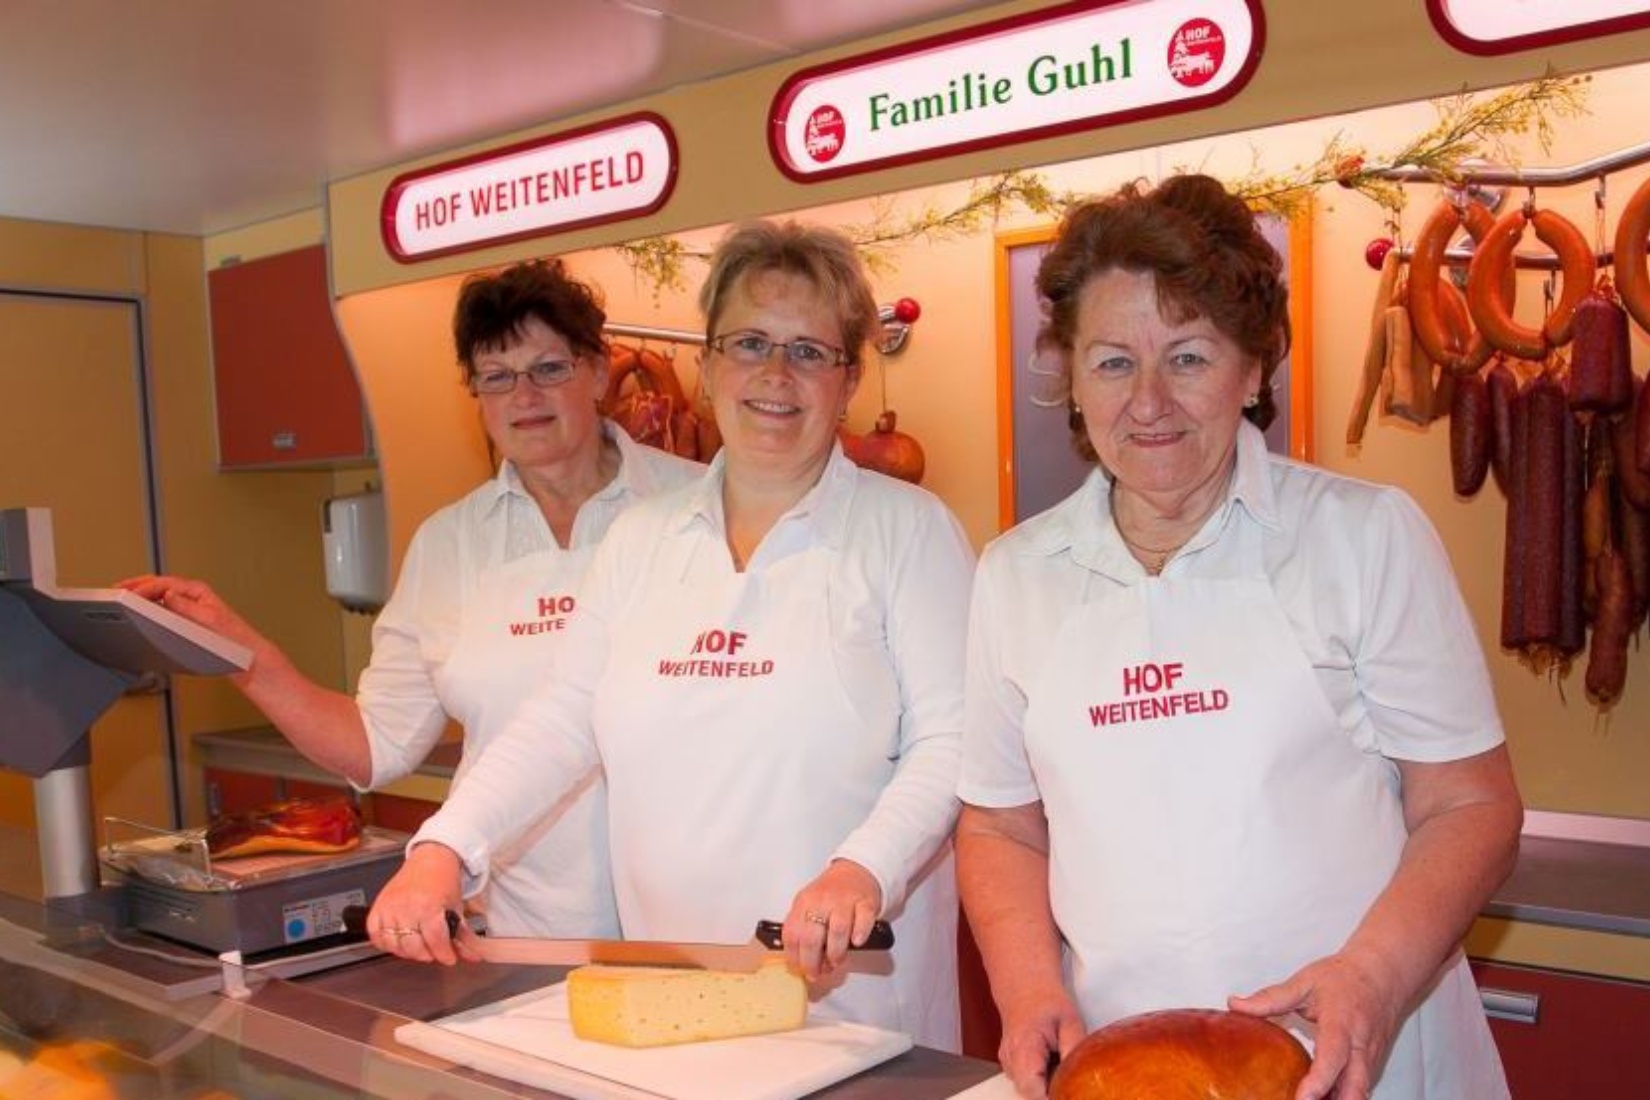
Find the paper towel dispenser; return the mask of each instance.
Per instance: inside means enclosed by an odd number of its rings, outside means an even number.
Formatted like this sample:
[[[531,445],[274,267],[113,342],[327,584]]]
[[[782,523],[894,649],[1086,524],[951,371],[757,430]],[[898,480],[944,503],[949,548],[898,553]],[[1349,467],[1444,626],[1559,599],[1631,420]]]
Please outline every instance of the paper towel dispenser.
[[[382,491],[373,490],[329,499],[323,507],[323,538],[327,593],[349,610],[366,613],[378,611],[387,599],[388,557],[385,510]]]

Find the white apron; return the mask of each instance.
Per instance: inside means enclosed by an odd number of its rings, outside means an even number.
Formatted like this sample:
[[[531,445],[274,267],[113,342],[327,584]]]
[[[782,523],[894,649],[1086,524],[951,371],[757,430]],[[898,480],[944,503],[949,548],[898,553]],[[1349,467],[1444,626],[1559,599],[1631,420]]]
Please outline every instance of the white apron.
[[[825,869],[835,847],[865,819],[896,769],[899,689],[881,638],[842,638],[830,612],[832,551],[821,545],[783,546],[800,532],[783,518],[742,574],[715,535],[672,540],[641,583],[640,612],[610,626],[609,661],[594,702],[593,726],[607,773],[615,886],[626,937],[742,942],[760,919],[783,920],[796,892]],[[955,1051],[959,1041],[955,956],[956,893],[949,848],[914,885],[902,911],[888,913],[896,934],[894,975],[850,974],[813,999],[815,1014],[910,1032],[922,1044]],[[711,557],[688,575],[695,547]]]
[[[576,591],[594,548],[535,552],[485,571],[464,599],[460,633],[450,656],[435,672],[436,689],[445,711],[465,727],[464,753],[453,782],[458,785],[489,740],[508,723],[521,702],[551,672],[555,649],[576,610]],[[600,774],[595,772],[512,843],[495,850],[482,905],[494,934],[516,936],[613,937],[619,930],[609,870],[604,792]]]
[[[1077,1002],[1090,1028],[1142,1011],[1171,1007],[1225,1007],[1228,995],[1252,993],[1339,949],[1393,874],[1406,838],[1395,766],[1375,754],[1361,752],[1341,729],[1264,575],[1259,526],[1235,517],[1225,537],[1239,539],[1238,576],[1215,578],[1152,577],[1120,589],[1091,572],[1084,601],[1065,617],[1030,694],[1025,724],[1028,750],[1050,824],[1050,886],[1054,915],[1069,944]],[[1501,1070],[1465,958],[1458,954],[1425,1004],[1405,1021],[1374,1095],[1379,1100],[1458,1100],[1507,1096]]]

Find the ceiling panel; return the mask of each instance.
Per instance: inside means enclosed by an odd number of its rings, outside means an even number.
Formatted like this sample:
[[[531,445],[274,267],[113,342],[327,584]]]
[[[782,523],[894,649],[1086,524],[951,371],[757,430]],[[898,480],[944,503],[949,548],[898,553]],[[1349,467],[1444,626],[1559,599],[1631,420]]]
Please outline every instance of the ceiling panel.
[[[0,8],[0,216],[204,235],[319,205],[328,182],[798,54],[986,5],[929,0],[492,0],[476,3],[430,0],[6,0]]]

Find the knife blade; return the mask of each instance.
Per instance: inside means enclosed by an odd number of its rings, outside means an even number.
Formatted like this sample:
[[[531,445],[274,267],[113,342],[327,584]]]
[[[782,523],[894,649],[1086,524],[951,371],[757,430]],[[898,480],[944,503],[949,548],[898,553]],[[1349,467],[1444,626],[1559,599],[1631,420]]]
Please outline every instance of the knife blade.
[[[475,936],[470,942],[483,961],[502,964],[576,966],[593,964],[662,966],[752,972],[768,961],[783,958],[782,923],[772,921],[758,921],[751,939],[744,943],[705,943],[666,941]],[[895,942],[891,926],[877,920],[865,944],[851,948],[846,967],[854,972],[891,974],[892,962],[888,952]],[[351,905],[342,910],[345,931],[365,936],[368,907]],[[446,914],[449,936],[456,938],[461,917],[450,910]]]

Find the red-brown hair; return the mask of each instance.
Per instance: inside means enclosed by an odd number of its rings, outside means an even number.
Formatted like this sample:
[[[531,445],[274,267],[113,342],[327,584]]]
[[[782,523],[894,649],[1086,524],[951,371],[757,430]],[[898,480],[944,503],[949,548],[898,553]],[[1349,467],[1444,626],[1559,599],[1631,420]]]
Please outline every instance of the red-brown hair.
[[[1040,264],[1036,280],[1037,293],[1047,304],[1046,318],[1038,336],[1039,346],[1063,352],[1064,399],[1070,395],[1071,360],[1082,290],[1092,278],[1114,269],[1154,275],[1162,315],[1177,322],[1203,316],[1261,366],[1260,400],[1243,413],[1263,429],[1276,413],[1269,382],[1290,346],[1287,294],[1281,257],[1262,234],[1252,211],[1213,177],[1188,173],[1171,177],[1148,191],[1134,181],[1109,196],[1075,205],[1064,215],[1055,243]],[[1079,415],[1072,412],[1073,442],[1085,459],[1096,459]]]
[[[500,350],[520,337],[526,322],[535,317],[566,340],[576,354],[601,357],[608,353],[603,331],[607,319],[597,289],[572,277],[558,258],[524,261],[495,273],[480,273],[467,278],[461,288],[453,322],[454,346],[465,383],[474,373],[474,358],[481,352]]]

